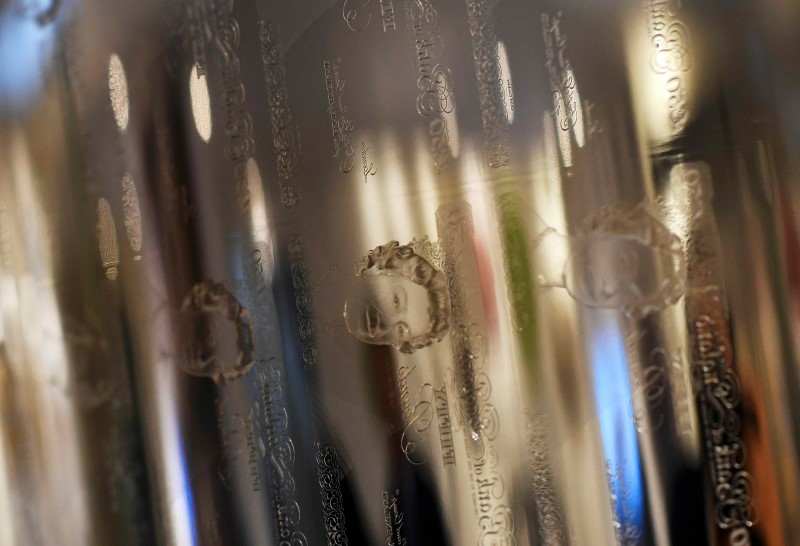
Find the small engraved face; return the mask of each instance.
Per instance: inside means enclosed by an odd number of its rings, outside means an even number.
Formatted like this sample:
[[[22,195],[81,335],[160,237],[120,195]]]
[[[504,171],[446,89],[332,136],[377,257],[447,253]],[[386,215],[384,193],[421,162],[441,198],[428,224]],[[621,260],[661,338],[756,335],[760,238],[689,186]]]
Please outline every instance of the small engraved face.
[[[348,300],[345,305],[345,318],[348,331],[362,341],[374,344],[396,344],[410,341],[415,337],[427,334],[429,325],[428,308],[428,295],[426,289],[405,277],[384,275],[367,275],[361,279],[361,298],[353,300]]]
[[[570,242],[570,255],[564,271],[564,284],[572,297],[590,307],[620,309],[634,318],[641,318],[675,303],[685,291],[685,262],[680,240],[641,206],[631,208],[619,206],[604,208],[585,224],[583,232]]]
[[[210,281],[195,284],[181,306],[184,316],[183,324],[187,342],[183,370],[192,375],[209,377],[221,385],[244,375],[253,367],[253,334],[248,311],[221,284]],[[231,333],[235,334],[235,342],[232,338]]]
[[[392,241],[371,251],[357,265],[356,272],[359,277],[357,295],[347,299],[344,308],[345,323],[350,333],[363,342],[380,345],[391,345],[401,352],[409,353],[441,340],[449,328],[450,300],[444,276],[409,246],[400,246],[397,241]]]

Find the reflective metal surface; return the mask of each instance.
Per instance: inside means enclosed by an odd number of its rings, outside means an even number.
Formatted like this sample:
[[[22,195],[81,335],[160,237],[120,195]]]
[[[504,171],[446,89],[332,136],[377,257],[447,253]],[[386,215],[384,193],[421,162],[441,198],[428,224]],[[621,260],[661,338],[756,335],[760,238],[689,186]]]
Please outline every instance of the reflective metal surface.
[[[729,2],[518,0],[149,0],[140,3],[88,0],[13,0],[0,3],[0,544],[331,545],[797,544],[800,539],[800,261],[800,107],[800,6],[775,0]]]

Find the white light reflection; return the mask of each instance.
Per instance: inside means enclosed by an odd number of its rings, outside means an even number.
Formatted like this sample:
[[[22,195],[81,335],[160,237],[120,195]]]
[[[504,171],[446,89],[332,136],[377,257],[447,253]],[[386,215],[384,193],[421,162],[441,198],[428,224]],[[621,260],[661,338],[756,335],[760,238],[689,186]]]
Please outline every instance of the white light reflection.
[[[258,166],[252,157],[248,159],[245,167],[248,190],[250,197],[250,210],[252,233],[256,241],[263,241],[269,238],[269,229],[265,198],[262,184],[262,180]]]
[[[497,44],[497,59],[500,66],[500,79],[501,93],[503,97],[505,115],[508,124],[512,124],[514,120],[514,105],[512,81],[509,62],[505,44],[501,40]]]
[[[544,112],[543,117],[543,128],[545,161],[547,176],[546,184],[536,184],[533,189],[542,187],[544,191],[541,197],[545,202],[540,201],[537,194],[536,204],[542,202],[541,210],[543,215],[548,213],[552,210],[549,205],[556,204],[560,212],[558,225],[553,224],[555,218],[544,218],[548,223],[557,229],[565,230],[563,215],[562,187],[562,182],[556,137],[556,129],[554,125],[553,117],[550,112]],[[539,157],[535,157],[535,166],[539,165]]]
[[[10,152],[13,187],[16,191],[15,201],[9,210],[24,211],[24,229],[18,223],[14,233],[19,234],[15,256],[17,308],[12,310],[18,320],[18,327],[7,331],[9,346],[17,346],[7,353],[18,356],[20,360],[12,364],[18,384],[27,391],[26,402],[31,410],[25,413],[30,416],[29,428],[36,431],[38,447],[32,454],[36,459],[30,463],[39,467],[36,486],[44,493],[42,512],[49,526],[44,531],[50,538],[47,543],[59,542],[65,536],[74,541],[69,544],[84,544],[89,542],[89,515],[84,484],[85,468],[81,465],[76,404],[66,396],[70,379],[64,327],[56,294],[48,223],[42,197],[37,192],[42,185],[37,181],[31,154],[23,136],[15,133],[11,138]],[[13,334],[20,339],[10,339]]]
[[[376,176],[368,176],[366,182],[362,176],[360,182],[362,194],[359,203],[362,232],[370,238],[361,242],[371,248],[394,239],[403,244],[423,235],[417,232],[422,221],[421,209],[414,204],[417,198],[413,191],[414,185],[405,166],[403,153],[396,136],[393,132],[387,131],[380,134],[377,138],[368,134],[364,135],[363,146],[369,147],[368,154],[374,154],[377,171]]]
[[[127,79],[123,65],[118,55],[115,53],[109,57],[108,72],[108,85],[111,104],[116,124],[120,133],[124,134],[127,130],[129,119],[129,99]]]
[[[508,290],[516,289],[506,278],[504,246],[501,240],[503,231],[511,226],[498,227],[500,222],[508,222],[506,218],[498,217],[495,198],[506,189],[513,190],[515,186],[507,182],[502,190],[497,185],[484,183],[482,156],[477,149],[471,149],[465,157],[462,185],[466,190],[463,198],[470,206],[472,214],[472,237],[467,237],[466,245],[473,244],[480,287],[475,295],[481,299],[483,313],[469,318],[483,325],[486,336],[486,356],[483,362],[491,376],[491,402],[497,413],[499,422],[521,426],[518,399],[524,366],[521,362],[516,343],[517,332],[510,313],[506,311],[510,294]],[[507,435],[499,435],[491,441],[491,449],[504,453],[513,452],[515,440]],[[498,502],[505,503],[512,484],[506,481],[507,489],[497,492]],[[465,267],[471,268],[474,264],[464,263]],[[530,331],[525,335],[535,335]]]
[[[157,390],[158,404],[162,409],[159,418],[161,428],[160,433],[163,443],[160,455],[164,465],[162,476],[165,481],[160,483],[159,497],[165,504],[164,509],[165,526],[170,530],[169,541],[176,546],[194,546],[198,544],[194,501],[191,482],[187,466],[184,441],[180,434],[179,419],[174,408],[175,402],[173,389],[161,384]],[[161,362],[171,367],[175,363],[170,361]]]
[[[395,132],[387,131],[382,133],[378,142],[379,148],[377,152],[380,175],[380,187],[382,195],[381,206],[390,218],[394,238],[402,244],[411,241],[414,237],[422,235],[418,231],[421,221],[420,209],[414,205],[418,196],[413,195],[413,184],[405,165],[402,151]]]
[[[557,125],[556,128],[558,145],[561,155],[563,166],[567,168],[572,167],[573,163],[572,158],[572,148],[570,132],[564,129],[568,124],[567,114],[563,97],[560,91],[554,91],[555,112]]]
[[[644,138],[640,139],[644,148],[647,142],[666,140],[681,131],[691,117],[691,108],[697,94],[701,90],[698,79],[693,76],[694,71],[690,68],[693,56],[700,49],[681,46],[683,55],[680,60],[682,66],[675,70],[655,70],[652,63],[654,58],[660,51],[651,39],[647,25],[642,23],[642,18],[637,14],[631,16],[624,24],[626,64],[631,68],[628,72],[637,128]],[[680,50],[671,48],[668,53],[673,54]],[[643,149],[642,153],[645,158],[650,153]]]
[[[459,155],[461,146],[460,141],[459,127],[457,117],[457,108],[454,106],[449,112],[443,112],[442,115],[447,125],[447,131],[448,145],[450,149],[451,156],[456,159]]]
[[[702,164],[679,164],[672,168],[669,174],[669,185],[661,200],[660,217],[666,227],[680,238],[684,245],[688,243],[692,222],[697,211],[692,209],[698,206],[702,207],[706,199],[710,199],[705,186],[701,183],[699,194],[692,195],[685,183],[686,177],[694,167],[698,167],[697,176],[704,172]],[[694,404],[686,404],[679,407],[681,397],[690,398],[692,387],[689,366],[684,366],[679,370],[672,368],[675,411],[675,415],[681,415],[683,408],[688,413],[685,422],[690,434],[681,434],[680,439],[686,452],[697,456],[700,450],[697,426],[698,419]],[[677,325],[675,329],[665,328],[663,334],[667,340],[671,336],[676,337],[671,346],[691,347],[685,325],[685,297],[663,311],[665,317],[664,323]],[[665,318],[671,317],[671,321]]]
[[[201,139],[205,142],[209,142],[212,134],[212,120],[209,91],[205,74],[201,74],[196,65],[189,73],[189,84],[192,112],[196,130]]]
[[[249,158],[246,164],[246,179],[250,198],[251,238],[255,248],[261,253],[261,265],[263,273],[270,282],[273,274],[274,258],[269,228],[269,221],[267,213],[266,199],[264,193],[262,180],[258,166],[254,158]]]
[[[583,108],[577,83],[574,76],[571,66],[568,66],[565,71],[567,81],[573,81],[573,86],[572,93],[573,95],[570,107],[575,109],[573,114],[575,123],[572,129],[577,144],[580,148],[584,147],[586,142],[584,116]]]
[[[384,179],[383,166],[379,165],[380,171],[367,182],[360,181],[361,197],[359,201],[361,228],[358,232],[369,238],[367,240],[362,239],[361,244],[364,248],[371,248],[397,238],[391,224],[394,214],[386,214],[384,209],[383,192]]]
[[[150,257],[151,267],[143,269],[145,277],[143,283],[155,297],[146,298],[144,303],[148,308],[143,314],[148,320],[133,323],[134,336],[142,327],[148,332],[158,332],[158,337],[147,341],[143,346],[143,359],[150,365],[142,367],[150,371],[141,378],[147,383],[142,404],[147,410],[149,417],[145,422],[147,435],[151,438],[151,448],[154,454],[153,459],[161,462],[154,476],[156,480],[154,488],[164,528],[167,534],[166,542],[175,546],[193,546],[197,544],[194,498],[191,489],[191,476],[187,471],[185,441],[182,436],[182,419],[180,413],[184,407],[179,384],[183,380],[177,359],[181,358],[179,325],[170,309],[165,295],[169,293],[166,281],[162,274],[165,268],[160,255],[156,253]]]
[[[485,182],[483,164],[483,151],[480,146],[471,141],[467,141],[467,145],[465,151],[462,164],[462,168],[460,171],[461,183],[463,187],[469,189],[475,187],[483,186]]]
[[[543,148],[537,148],[533,154],[534,162],[532,172],[541,173],[540,167],[543,163],[546,167],[544,178],[539,177],[532,186],[532,201],[535,205],[534,218],[530,219],[535,239],[532,243],[535,253],[536,264],[535,268],[540,283],[550,286],[563,286],[563,269],[568,256],[569,248],[566,238],[559,234],[567,233],[565,210],[562,186],[561,167],[559,163],[557,139],[553,116],[550,112],[543,112],[543,131],[544,137]],[[554,233],[546,235],[552,229]]]
[[[436,225],[435,216],[439,203],[436,179],[436,175],[433,169],[430,159],[430,152],[426,145],[426,140],[422,138],[416,138],[414,141],[414,149],[413,153],[415,162],[414,175],[417,185],[419,195],[424,197],[421,201],[420,206],[424,228],[423,234],[429,234],[432,239],[436,239]]]

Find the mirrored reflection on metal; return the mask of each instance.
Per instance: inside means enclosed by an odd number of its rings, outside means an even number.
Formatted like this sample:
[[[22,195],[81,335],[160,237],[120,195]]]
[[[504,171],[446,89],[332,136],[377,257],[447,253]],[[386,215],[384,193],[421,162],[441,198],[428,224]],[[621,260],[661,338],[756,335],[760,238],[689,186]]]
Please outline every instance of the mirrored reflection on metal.
[[[800,544],[800,275],[800,126],[793,101],[800,96],[800,13],[787,2],[690,3],[664,0],[592,3],[557,0],[144,0],[10,0],[0,5],[0,543],[34,545],[523,545]]]

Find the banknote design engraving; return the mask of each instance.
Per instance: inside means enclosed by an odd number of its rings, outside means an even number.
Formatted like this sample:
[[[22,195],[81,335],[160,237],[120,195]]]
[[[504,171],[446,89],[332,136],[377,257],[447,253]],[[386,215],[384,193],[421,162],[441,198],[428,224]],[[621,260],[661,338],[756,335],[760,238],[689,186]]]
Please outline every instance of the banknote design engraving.
[[[480,286],[476,257],[472,241],[472,209],[468,203],[460,202],[442,206],[436,211],[437,225],[444,256],[444,268],[451,299],[451,322],[450,349],[453,360],[452,374],[454,389],[458,394],[456,414],[458,425],[463,434],[467,455],[468,471],[474,483],[473,496],[480,532],[478,544],[484,546],[495,544],[515,545],[513,512],[505,503],[506,486],[504,477],[500,472],[500,457],[494,445],[500,426],[499,415],[491,400],[492,383],[485,369],[487,353],[485,345],[486,337],[478,291]]]
[[[686,307],[686,322],[692,345],[690,354],[695,393],[706,452],[706,462],[714,492],[716,525],[727,533],[730,544],[751,544],[750,529],[759,521],[754,504],[755,481],[747,468],[748,453],[742,435],[742,422],[741,418],[742,394],[739,378],[734,366],[735,362],[731,337],[727,316],[727,300],[721,276],[721,243],[712,207],[713,191],[710,168],[707,164],[697,162],[678,165],[670,171],[670,182],[678,191],[678,204],[690,220],[686,251],[688,258],[688,285]]]
[[[299,529],[301,524],[301,509],[296,497],[296,480],[294,476],[294,465],[296,457],[295,445],[289,433],[289,418],[287,406],[288,401],[284,386],[284,381],[280,363],[277,358],[272,357],[265,361],[260,361],[256,376],[261,395],[261,408],[263,419],[260,443],[263,447],[263,455],[271,464],[271,490],[273,501],[273,517],[281,544],[291,544],[297,546],[305,546],[309,543],[304,533]]]
[[[310,370],[316,366],[318,352],[315,343],[315,332],[312,318],[313,314],[312,295],[308,283],[308,272],[305,261],[303,247],[303,239],[301,235],[294,235],[289,238],[289,252],[292,282],[295,293],[295,304],[297,312],[297,320],[301,346],[301,352],[305,369]]]
[[[288,88],[286,80],[286,68],[284,64],[284,52],[281,42],[279,25],[273,21],[259,21],[263,69],[267,88],[267,100],[269,107],[274,149],[276,154],[276,167],[281,187],[281,203],[286,208],[292,208],[301,200],[301,196],[294,183],[299,171],[299,160],[301,153],[301,144],[298,132],[290,109]]]
[[[691,34],[687,26],[679,19],[681,0],[645,0],[644,5],[647,30],[652,48],[650,63],[651,70],[661,78],[664,84],[669,123],[673,131],[679,131],[686,126],[691,112],[687,92],[687,73],[691,71],[694,62],[691,45]]]
[[[501,91],[503,82],[501,69],[497,53],[498,42],[492,9],[494,3],[487,0],[466,0],[469,28],[472,44],[477,87],[479,93],[484,135],[484,144],[490,167],[497,168],[508,165],[510,161],[509,151],[510,145],[509,125],[505,114],[504,99]]]
[[[338,454],[333,446],[316,442],[317,452],[316,457],[318,480],[322,498],[323,514],[327,536],[328,546],[345,546],[349,544],[346,532],[346,526],[342,494],[340,484],[342,477],[338,461]]]
[[[547,546],[559,546],[568,544],[565,522],[560,500],[555,490],[555,479],[550,459],[551,455],[547,438],[547,416],[540,413],[531,414],[526,411],[527,423],[527,442],[531,485],[534,491],[537,509],[537,517],[543,542]]]
[[[395,240],[370,251],[356,266],[356,274],[361,285],[360,294],[346,301],[343,314],[348,331],[358,339],[366,343],[381,345],[391,345],[400,352],[411,353],[441,340],[450,329],[450,298],[445,277],[408,245],[401,245]]]

